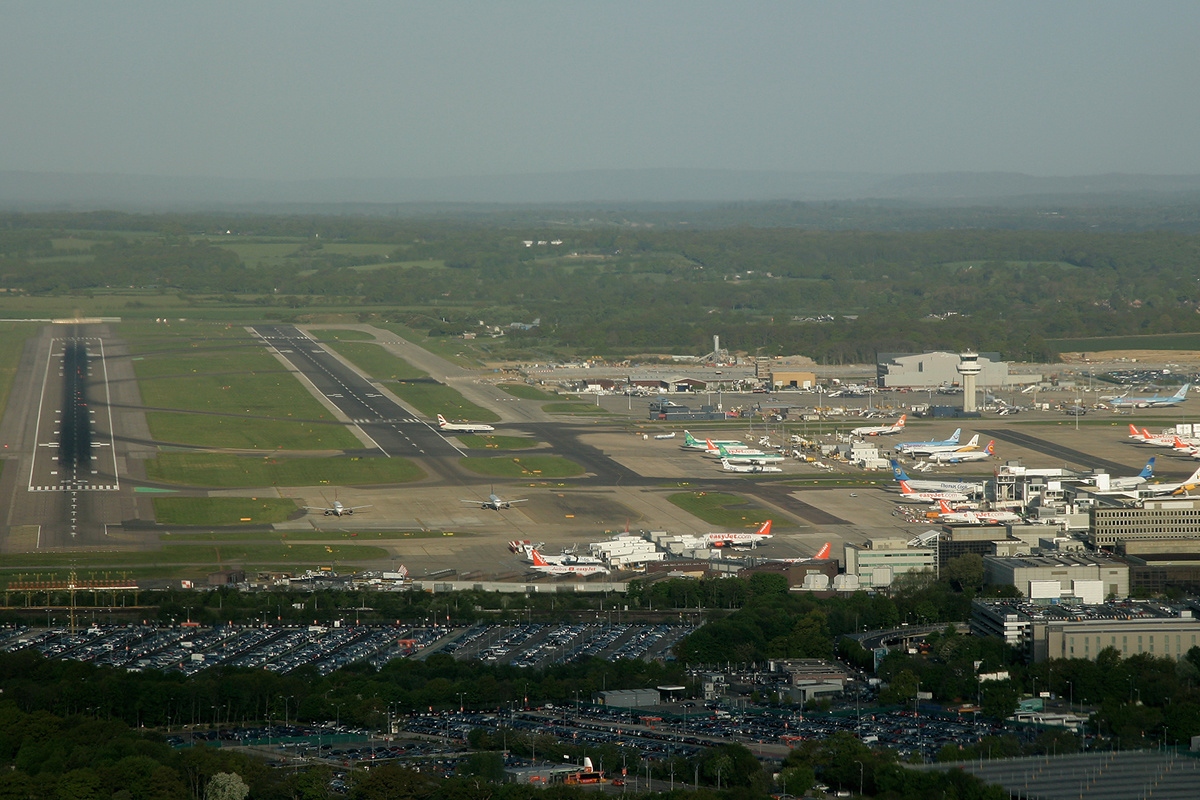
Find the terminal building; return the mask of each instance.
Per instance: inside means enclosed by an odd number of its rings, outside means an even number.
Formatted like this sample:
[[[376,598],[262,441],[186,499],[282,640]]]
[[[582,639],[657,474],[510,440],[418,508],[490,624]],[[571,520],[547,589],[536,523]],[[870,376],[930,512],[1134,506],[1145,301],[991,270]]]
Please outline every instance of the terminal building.
[[[1061,597],[1073,597],[1091,604],[1103,602],[1104,597],[1125,598],[1130,594],[1130,569],[1128,564],[1100,555],[1069,553],[1058,553],[1053,555],[1009,557],[984,556],[985,581],[994,585],[1013,585],[1026,598],[1058,601]]]
[[[937,567],[938,551],[936,547],[910,547],[906,539],[898,538],[874,538],[861,545],[850,543],[844,544],[844,560],[846,572],[858,576],[860,586],[864,588],[881,588],[891,586],[897,576],[914,572],[936,573]]]
[[[1105,649],[1114,648],[1124,657],[1145,654],[1177,660],[1184,658],[1191,648],[1200,645],[1200,622],[1189,608],[1176,608],[1140,603],[1119,603],[1096,606],[1059,604],[1039,605],[1031,602],[975,600],[972,605],[971,632],[976,635],[999,637],[1023,652],[1028,663],[1039,663],[1052,658],[1081,658],[1093,660]]]
[[[879,353],[877,360],[877,384],[882,388],[936,389],[940,387],[959,386],[961,378],[959,367],[962,359],[959,353],[944,351],[917,353]],[[978,353],[978,373],[974,373],[977,387],[1004,387],[1011,384],[1007,362],[1001,361],[999,352]]]

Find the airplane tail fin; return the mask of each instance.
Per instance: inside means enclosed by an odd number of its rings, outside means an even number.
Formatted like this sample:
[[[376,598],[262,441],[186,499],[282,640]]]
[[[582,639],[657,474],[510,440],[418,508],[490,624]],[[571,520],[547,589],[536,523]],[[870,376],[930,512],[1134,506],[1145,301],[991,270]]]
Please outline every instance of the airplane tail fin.
[[[685,444],[690,445],[695,445],[699,442],[685,429]]]
[[[831,543],[827,541],[815,555],[814,554],[813,560],[826,560],[830,557],[831,547]]]
[[[965,447],[970,448],[978,447],[979,435],[975,434],[967,443]]]
[[[548,564],[536,548],[531,550],[531,555],[533,566],[548,566]]]
[[[1190,383],[1186,383],[1181,387],[1175,395],[1176,398],[1183,399],[1186,395],[1190,387]]]
[[[989,456],[994,456],[995,454],[994,440],[989,440],[989,441],[985,449],[986,454]]]
[[[756,534],[763,536],[771,536],[772,520],[768,519],[762,524],[756,532]]]
[[[443,415],[439,413],[437,416],[437,421],[440,426],[444,426],[448,424],[447,420],[445,419]]]
[[[949,441],[953,443],[958,443],[960,439],[961,435],[961,428],[957,428],[949,438],[948,442]]]
[[[939,500],[939,507],[940,513],[945,514],[952,513],[952,510],[948,504],[945,500]]]
[[[1145,466],[1138,475],[1137,477],[1144,479],[1149,479],[1153,477],[1153,469],[1155,461],[1155,457],[1151,457]]]
[[[913,490],[906,479],[900,480],[900,487],[902,495],[912,494]]]
[[[1154,438],[1149,432],[1147,428],[1143,427],[1141,432],[1142,436],[1145,440],[1151,440]]]
[[[909,478],[904,469],[897,460],[893,459],[890,462],[892,468],[894,479],[897,481],[907,481]]]
[[[898,429],[903,429],[905,425],[906,419],[906,414],[902,414],[897,422],[895,427]]]
[[[1140,437],[1141,433],[1139,432],[1134,424],[1130,423],[1129,425],[1130,435],[1132,437]]]

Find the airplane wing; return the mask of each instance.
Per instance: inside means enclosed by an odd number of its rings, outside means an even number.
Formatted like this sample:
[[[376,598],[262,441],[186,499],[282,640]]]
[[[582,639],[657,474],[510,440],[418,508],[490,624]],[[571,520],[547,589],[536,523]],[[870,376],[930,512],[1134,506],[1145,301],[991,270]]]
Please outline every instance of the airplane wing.
[[[528,499],[517,499],[513,500],[509,500],[505,501],[511,505],[512,504],[527,502],[530,500]]]
[[[333,511],[334,509],[330,507],[317,507],[303,506],[302,508],[305,510],[329,511]]]
[[[361,506],[345,507],[344,506],[344,510],[358,510],[373,507],[372,505],[359,505]]]

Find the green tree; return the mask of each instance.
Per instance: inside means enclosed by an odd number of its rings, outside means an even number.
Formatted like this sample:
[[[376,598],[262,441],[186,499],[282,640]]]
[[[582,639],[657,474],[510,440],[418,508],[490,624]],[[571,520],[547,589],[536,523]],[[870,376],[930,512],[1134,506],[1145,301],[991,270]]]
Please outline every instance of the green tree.
[[[238,774],[234,773],[221,772],[213,775],[205,788],[204,795],[204,800],[244,800],[249,793],[249,788]]]

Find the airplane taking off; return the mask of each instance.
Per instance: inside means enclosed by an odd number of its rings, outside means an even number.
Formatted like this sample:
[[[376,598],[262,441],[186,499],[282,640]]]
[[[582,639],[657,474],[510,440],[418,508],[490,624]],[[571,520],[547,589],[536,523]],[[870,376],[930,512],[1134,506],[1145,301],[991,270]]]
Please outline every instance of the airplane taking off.
[[[981,451],[971,451],[964,449],[931,453],[928,457],[928,461],[943,464],[953,464],[983,461],[995,456],[994,440],[990,440],[985,448]]]
[[[964,502],[970,499],[966,494],[946,491],[920,491],[911,487],[907,481],[900,481],[901,502],[920,502],[931,503],[937,501],[943,501]]]
[[[920,456],[929,457],[939,453],[955,452],[960,454],[977,449],[980,436],[976,433],[966,445],[952,444],[920,444],[907,448],[904,452],[909,455],[916,457]]]
[[[728,458],[721,458],[722,468],[726,471],[742,473],[779,473],[783,472],[782,468],[753,463],[745,464],[735,464],[730,462]]]
[[[708,440],[701,441],[696,439],[686,430],[684,431],[685,437],[683,447],[684,449],[707,450],[709,446],[709,441],[714,445],[724,445],[730,447],[744,447],[744,443],[739,440]]]
[[[551,575],[579,575],[584,576],[602,574],[607,574],[607,568],[601,565],[591,564],[578,564],[550,563],[537,549],[533,549],[529,552],[532,559],[531,569]]]
[[[1191,383],[1186,383],[1173,395],[1164,396],[1156,394],[1152,396],[1132,397],[1114,397],[1108,402],[1112,408],[1149,408],[1174,406],[1185,401]]]
[[[700,538],[709,546],[718,548],[725,547],[756,547],[759,542],[771,538],[771,532],[772,520],[767,520],[753,533],[738,532],[734,533],[720,532],[703,534]]]
[[[446,420],[443,415],[437,414],[437,420],[439,429],[444,432],[479,433],[491,432],[496,429],[490,425],[475,423],[451,423]]]
[[[528,502],[528,499],[524,499],[506,500],[493,493],[490,493],[487,500],[483,501],[468,499],[460,499],[460,502],[478,505],[483,509],[488,509],[497,510],[506,509],[517,503]]]
[[[851,436],[872,436],[893,434],[903,432],[907,415],[902,415],[894,425],[874,426],[865,426],[852,429],[849,434]]]
[[[911,448],[921,446],[958,446],[961,434],[961,428],[957,428],[951,436],[947,440],[937,441],[921,441],[901,442],[894,447],[899,452],[906,452]]]
[[[335,500],[331,507],[304,507],[305,510],[322,511],[325,516],[335,516],[339,517],[353,514],[355,510],[370,508],[370,505],[347,507],[343,505],[340,501]]]
[[[923,490],[959,492],[971,495],[983,494],[984,484],[961,481],[947,481],[917,480],[911,479],[900,464],[894,459],[890,461],[894,478],[897,482],[906,481],[912,489]]]
[[[999,524],[1020,521],[1021,517],[1016,513],[1008,511],[969,511],[955,512],[944,500],[939,502],[940,513],[938,518],[940,522],[963,524]]]

